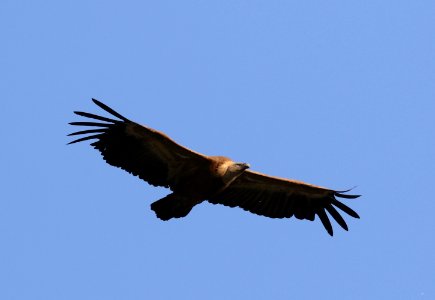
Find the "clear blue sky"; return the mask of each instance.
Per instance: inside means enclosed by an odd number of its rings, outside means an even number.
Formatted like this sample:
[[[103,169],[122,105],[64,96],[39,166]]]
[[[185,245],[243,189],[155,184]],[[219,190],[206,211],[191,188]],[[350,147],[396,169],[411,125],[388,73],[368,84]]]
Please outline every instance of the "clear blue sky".
[[[433,193],[435,177],[435,1],[190,1],[39,1],[3,0],[0,4],[0,72],[1,118],[0,299],[431,299],[435,299],[435,199]],[[338,189],[352,188],[363,197],[345,202],[361,215],[360,221],[348,217],[349,233],[335,226],[335,237],[329,237],[319,221],[273,220],[249,214],[241,210],[207,204],[196,207],[187,218],[168,222],[159,221],[149,208],[151,202],[164,196],[168,190],[152,187],[122,171],[105,164],[97,152],[85,144],[66,146],[74,109],[100,113],[90,97],[98,98],[131,119],[165,132],[179,142],[207,155],[227,155],[235,160],[249,162],[254,170]]]

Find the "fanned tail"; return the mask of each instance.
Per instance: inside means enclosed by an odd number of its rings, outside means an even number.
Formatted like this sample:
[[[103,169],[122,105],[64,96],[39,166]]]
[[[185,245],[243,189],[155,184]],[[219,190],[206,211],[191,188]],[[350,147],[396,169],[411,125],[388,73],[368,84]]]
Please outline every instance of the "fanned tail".
[[[193,207],[192,202],[184,197],[179,196],[172,193],[161,199],[151,204],[151,209],[155,212],[157,217],[162,220],[166,221],[173,218],[179,218],[187,216]]]

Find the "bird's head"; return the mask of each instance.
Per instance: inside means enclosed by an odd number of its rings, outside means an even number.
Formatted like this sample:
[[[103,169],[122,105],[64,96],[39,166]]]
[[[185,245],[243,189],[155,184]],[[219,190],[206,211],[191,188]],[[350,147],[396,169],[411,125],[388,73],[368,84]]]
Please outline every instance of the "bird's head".
[[[250,166],[248,163],[238,163],[236,162],[229,166],[229,170],[234,173],[241,173],[247,169],[251,167]]]
[[[224,173],[223,178],[224,182],[228,184],[235,180],[238,177],[247,169],[250,167],[249,164],[245,163],[229,162],[226,165],[226,169]]]

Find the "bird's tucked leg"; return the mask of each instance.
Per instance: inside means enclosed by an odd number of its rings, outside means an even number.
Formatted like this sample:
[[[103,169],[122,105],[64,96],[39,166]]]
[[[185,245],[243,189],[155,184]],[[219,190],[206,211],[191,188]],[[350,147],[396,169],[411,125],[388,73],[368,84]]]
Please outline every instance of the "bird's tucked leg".
[[[172,193],[161,199],[151,204],[151,209],[155,212],[157,217],[162,220],[166,221],[172,218],[179,218],[187,216],[191,209],[199,202],[192,201],[192,199]]]

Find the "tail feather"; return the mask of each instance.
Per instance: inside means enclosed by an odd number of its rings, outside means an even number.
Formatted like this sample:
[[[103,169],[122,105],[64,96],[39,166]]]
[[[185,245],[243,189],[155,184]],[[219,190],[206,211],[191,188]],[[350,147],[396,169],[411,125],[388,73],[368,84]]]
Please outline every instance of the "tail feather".
[[[174,194],[170,194],[165,197],[151,204],[151,209],[155,212],[157,217],[162,220],[166,221],[173,218],[179,218],[187,216],[195,204],[192,204],[192,201],[187,201],[190,200]]]

